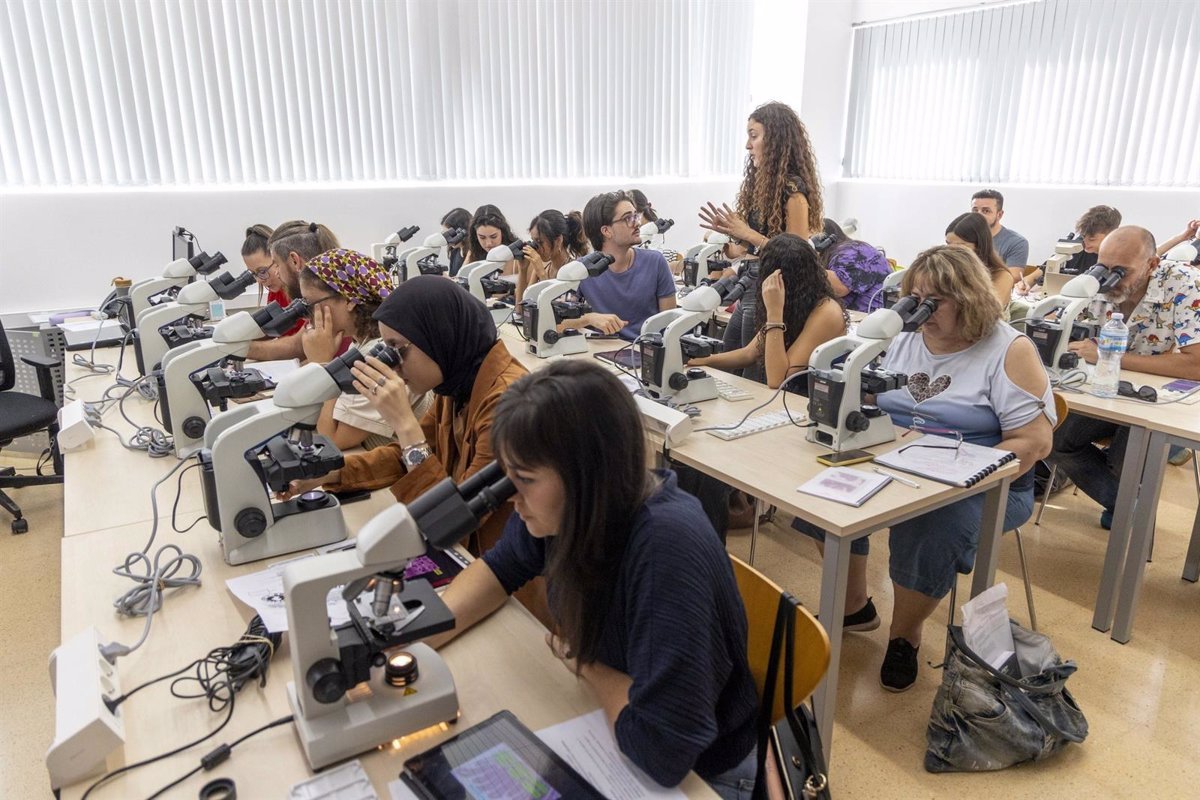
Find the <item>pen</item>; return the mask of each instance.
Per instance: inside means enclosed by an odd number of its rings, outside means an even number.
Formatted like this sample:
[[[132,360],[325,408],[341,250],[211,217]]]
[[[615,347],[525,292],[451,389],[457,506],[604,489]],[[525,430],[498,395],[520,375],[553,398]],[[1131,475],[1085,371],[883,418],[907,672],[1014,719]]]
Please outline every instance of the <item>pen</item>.
[[[903,484],[912,488],[920,488],[920,484],[911,480],[885,471],[877,467],[873,468],[873,470],[877,474],[889,477]]]

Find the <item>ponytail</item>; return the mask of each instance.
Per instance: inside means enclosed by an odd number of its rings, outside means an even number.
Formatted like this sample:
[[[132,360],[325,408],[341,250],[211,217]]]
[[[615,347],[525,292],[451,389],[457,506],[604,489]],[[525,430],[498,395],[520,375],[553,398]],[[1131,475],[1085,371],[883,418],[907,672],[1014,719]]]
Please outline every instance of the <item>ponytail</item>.
[[[584,232],[582,213],[576,209],[566,214],[566,222],[567,232],[564,238],[566,249],[573,258],[579,258],[587,254],[590,250],[588,240]]]
[[[293,220],[284,223],[270,235],[268,242],[272,255],[282,262],[287,260],[289,252],[295,252],[306,262],[321,253],[340,248],[340,244],[336,236],[325,226],[319,223]]]

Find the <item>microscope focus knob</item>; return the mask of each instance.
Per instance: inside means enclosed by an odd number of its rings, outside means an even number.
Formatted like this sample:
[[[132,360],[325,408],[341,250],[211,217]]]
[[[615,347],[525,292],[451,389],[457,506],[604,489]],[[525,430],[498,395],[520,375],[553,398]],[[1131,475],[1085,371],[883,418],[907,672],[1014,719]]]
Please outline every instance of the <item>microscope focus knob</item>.
[[[1079,360],[1078,354],[1074,352],[1065,352],[1060,356],[1058,366],[1061,369],[1073,369],[1077,368]]]
[[[330,658],[323,658],[311,665],[306,673],[306,681],[315,699],[319,702],[329,704],[337,701],[347,692],[346,680],[342,674],[340,662],[336,659]]]
[[[689,381],[688,377],[682,373],[672,373],[668,380],[668,384],[671,389],[677,391],[681,391],[687,388]]]
[[[189,437],[195,439],[202,438],[206,425],[206,421],[195,416],[191,416],[184,420],[182,427],[184,434]]]
[[[543,335],[544,343],[548,345],[554,345],[561,337],[558,331],[552,329],[546,331]]]
[[[247,538],[255,538],[264,533],[267,527],[266,516],[257,508],[245,508],[238,512],[234,521],[236,531],[241,535]]]
[[[853,432],[863,432],[867,430],[869,426],[869,418],[860,411],[856,410],[851,412],[847,415],[846,422],[847,429]]]

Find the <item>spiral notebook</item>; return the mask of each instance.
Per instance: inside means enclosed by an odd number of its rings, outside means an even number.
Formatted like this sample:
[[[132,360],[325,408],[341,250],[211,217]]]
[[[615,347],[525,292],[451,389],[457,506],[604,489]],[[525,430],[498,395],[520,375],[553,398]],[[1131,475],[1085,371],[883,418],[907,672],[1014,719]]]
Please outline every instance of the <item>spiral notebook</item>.
[[[964,442],[956,445],[956,440],[946,437],[925,434],[919,439],[888,452],[875,457],[875,463],[963,488],[971,487],[1005,464],[1016,459],[1016,455],[1010,451]]]

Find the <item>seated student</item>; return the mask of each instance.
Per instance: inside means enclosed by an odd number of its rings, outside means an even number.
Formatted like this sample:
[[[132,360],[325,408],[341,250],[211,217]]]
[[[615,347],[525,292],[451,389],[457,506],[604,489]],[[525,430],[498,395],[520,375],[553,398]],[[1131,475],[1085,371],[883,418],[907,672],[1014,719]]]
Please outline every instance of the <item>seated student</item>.
[[[453,282],[437,276],[414,276],[390,292],[375,314],[382,340],[398,350],[403,362],[397,372],[371,356],[354,367],[358,391],[393,429],[396,441],[362,454],[346,455],[344,467],[318,480],[293,482],[286,497],[322,485],[333,490],[378,489],[388,487],[401,503],[411,501],[447,476],[460,482],[494,460],[490,436],[497,402],[509,385],[527,372],[497,337],[495,325],[485,307]],[[490,515],[471,542],[471,550],[477,554],[490,548],[500,537],[508,512]],[[409,397],[432,391],[436,395],[432,408],[418,420]]]
[[[453,228],[458,228],[469,232],[471,220],[470,212],[462,208],[454,208],[442,217],[441,224],[443,231]],[[465,263],[469,237],[465,237],[462,241],[457,244],[448,246],[449,276],[456,276],[461,266]]]
[[[340,249],[324,253],[311,260],[300,274],[301,293],[309,305],[311,321],[302,334],[305,359],[311,362],[328,363],[342,351],[342,342],[347,335],[360,352],[367,353],[380,340],[378,323],[372,317],[389,293],[390,277],[378,263],[361,253]],[[393,429],[365,395],[344,393],[336,399],[325,402],[317,423],[317,430],[343,450],[361,445],[369,450],[392,441]],[[414,416],[420,418],[433,402],[428,395],[410,396]]]
[[[529,244],[524,248],[525,258],[519,262],[515,299],[518,305],[523,298],[525,290],[535,283],[555,277],[560,267],[590,252],[587,239],[583,232],[582,215],[577,210],[565,215],[558,210],[548,209],[537,215],[529,224]]]
[[[1120,226],[1122,218],[1121,213],[1113,207],[1101,205],[1090,208],[1082,214],[1075,224],[1075,233],[1081,238],[1083,249],[1074,255],[1060,267],[1060,273],[1071,275],[1082,274],[1095,265],[1100,244],[1105,236]],[[1016,291],[1020,294],[1027,294],[1033,287],[1044,279],[1045,267],[1040,267],[1016,283]]]
[[[995,248],[1001,259],[1010,269],[1015,282],[1022,276],[1024,268],[1028,263],[1029,244],[1026,238],[1009,228],[1002,226],[1000,221],[1005,215],[1003,195],[998,190],[988,189],[979,191],[972,195],[971,212],[981,215],[988,224]]]
[[[625,191],[616,191],[597,195],[589,200],[583,211],[584,230],[594,250],[613,256],[615,260],[602,275],[582,281],[579,292],[594,310],[571,323],[575,327],[591,326],[605,334],[619,333],[622,338],[632,340],[640,335],[642,322],[655,313],[676,307],[676,291],[673,277],[662,253],[639,247],[641,218]]]
[[[1012,291],[1014,284],[1013,276],[993,246],[991,234],[982,216],[974,213],[964,213],[955,218],[945,229],[945,241],[947,245],[962,247],[971,251],[978,257],[980,263],[987,269],[994,292],[1002,307],[1007,308],[1012,299]]]
[[[847,310],[866,312],[882,307],[881,292],[883,281],[892,270],[886,256],[878,249],[864,242],[850,239],[833,219],[824,218],[824,234],[834,240],[818,255],[834,294]]]
[[[760,252],[760,278],[757,289],[755,335],[745,347],[689,361],[689,366],[708,366],[724,370],[743,369],[745,377],[764,381],[772,388],[778,388],[786,377],[807,366],[812,351],[818,346],[845,333],[847,320],[815,252],[806,240],[791,234],[780,234],[769,241]]]
[[[910,376],[907,387],[878,395],[876,404],[890,415],[895,424],[1015,452],[1025,471],[1010,486],[1003,530],[1011,530],[1029,518],[1033,507],[1033,465],[1050,451],[1055,408],[1049,382],[1033,343],[1004,321],[1001,306],[975,256],[960,247],[938,246],[922,252],[904,274],[902,292],[940,300],[936,311],[918,332],[898,334],[884,356],[883,367]],[[954,584],[957,573],[969,573],[974,566],[984,496],[976,495],[891,527],[888,539],[894,602],[887,652],[879,675],[883,688],[895,692],[905,691],[916,681],[923,624]],[[874,630],[880,620],[866,588],[868,538],[853,541],[846,603],[845,630]],[[823,540],[823,532],[797,518],[792,527]]]
[[[517,241],[506,218],[496,206],[488,204],[479,207],[472,217],[468,227],[466,262],[468,264],[484,260],[491,249],[503,244],[507,245]],[[517,260],[509,260],[505,265],[502,275],[516,274],[517,269]]]
[[[268,225],[256,224],[246,229],[246,233],[241,253],[246,267],[254,276],[258,284],[258,301],[260,308],[274,301],[282,308],[287,307],[291,301],[278,270],[271,257],[268,242],[273,231]],[[301,318],[284,336],[292,336],[304,328],[305,322]],[[266,302],[262,299],[266,289]]]
[[[641,417],[627,389],[608,371],[589,361],[560,360],[514,383],[499,400],[492,433],[495,451],[516,489],[515,508],[500,543],[456,577],[442,597],[456,618],[456,629],[433,641],[436,646],[479,623],[504,603],[508,595],[536,576],[546,576],[553,626],[546,642],[554,654],[592,689],[607,718],[621,752],[659,784],[674,787],[693,769],[723,797],[741,797],[736,786],[755,777],[755,723],[758,701],[748,662],[746,615],[726,552],[695,499],[678,489],[673,472],[648,471]]]
[[[1128,350],[1121,360],[1121,369],[1176,378],[1200,380],[1200,270],[1173,262],[1160,261],[1152,234],[1142,227],[1124,226],[1110,233],[1101,243],[1098,255],[1100,264],[1123,267],[1128,271],[1118,286],[1106,296],[1112,312],[1123,313],[1130,335]],[[1106,421],[1072,413],[1055,432],[1053,453],[1050,458],[1082,491],[1102,506],[1100,525],[1107,530],[1111,527],[1129,427]],[[1072,342],[1070,348],[1091,365],[1097,361],[1097,346],[1094,340]],[[1110,437],[1111,445],[1104,451],[1092,443]]]
[[[272,266],[286,291],[288,297],[293,299],[301,296],[299,274],[309,260],[320,254],[341,247],[336,237],[326,226],[301,220],[293,220],[284,223],[274,230],[268,240]],[[303,345],[300,337],[291,336],[252,342],[247,357],[256,360],[270,360],[300,358],[304,357]]]

